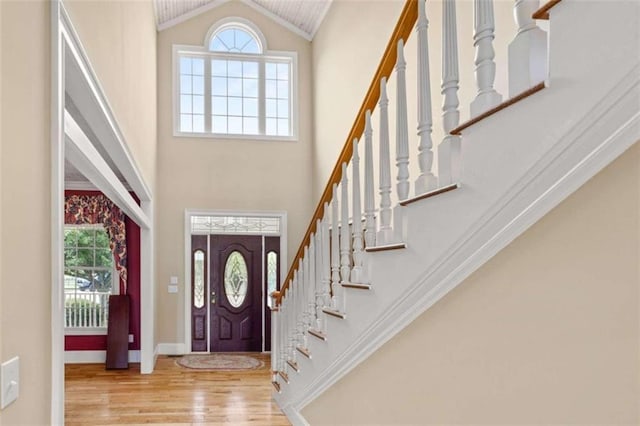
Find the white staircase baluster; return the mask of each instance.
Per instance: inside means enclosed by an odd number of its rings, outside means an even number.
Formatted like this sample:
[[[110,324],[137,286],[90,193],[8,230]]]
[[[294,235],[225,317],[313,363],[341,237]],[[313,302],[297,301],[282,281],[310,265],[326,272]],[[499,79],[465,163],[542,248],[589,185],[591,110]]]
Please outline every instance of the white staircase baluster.
[[[340,270],[341,282],[350,282],[351,266],[351,239],[349,227],[349,216],[348,193],[348,186],[347,167],[346,163],[342,163],[341,196],[341,217],[340,240]]]
[[[304,344],[305,338],[306,309],[305,292],[304,294],[305,288],[304,283],[306,278],[304,274],[304,260],[300,258],[298,269],[298,279],[297,286],[298,290],[297,294],[298,296],[297,300],[298,318],[298,327],[297,331],[298,335],[297,343],[296,347]]]
[[[461,154],[461,137],[449,134],[459,123],[459,102],[458,95],[459,81],[457,35],[456,10],[455,0],[443,0],[443,38],[442,79],[441,92],[443,96],[443,125],[445,136],[438,149],[438,180],[441,187],[457,182],[460,178]]]
[[[339,234],[339,219],[338,210],[337,185],[333,184],[333,197],[331,202],[332,210],[331,244],[331,284],[332,304],[332,308],[338,311],[341,309],[340,300],[341,302],[340,269]]]
[[[515,0],[514,9],[514,17],[519,30],[509,45],[508,51],[509,69],[509,96],[513,97],[539,83],[547,79],[547,33],[538,26],[532,15],[539,7],[539,0]]]
[[[352,197],[353,221],[352,225],[353,243],[353,267],[351,273],[351,282],[358,283],[363,283],[363,263],[364,259],[363,246],[362,221],[361,201],[359,156],[358,151],[358,141],[356,137],[353,142],[352,171]]]
[[[308,287],[307,302],[307,310],[309,313],[309,320],[307,324],[307,335],[308,333],[308,328],[315,327],[316,319],[316,311],[315,307],[316,293],[316,279],[315,266],[316,246],[315,242],[316,238],[316,234],[312,233],[310,237],[309,250],[308,271],[308,275],[307,283]]]
[[[323,279],[323,265],[322,258],[324,250],[323,243],[323,227],[321,219],[317,219],[316,222],[315,247],[315,290],[316,288],[315,297],[315,322],[313,326],[316,330],[323,331],[322,314],[321,310],[324,305],[324,301],[323,288],[324,284]]]
[[[493,42],[495,35],[495,28],[493,6],[493,0],[474,0],[474,45],[476,49],[475,60],[475,73],[478,90],[478,94],[472,102],[470,107],[471,117],[475,117],[500,104],[502,100],[502,96],[493,88],[496,70],[496,65],[494,61],[495,54],[493,46]]]
[[[415,195],[417,196],[432,190],[438,186],[438,182],[432,171],[433,159],[432,144],[432,111],[430,81],[429,53],[428,42],[428,20],[426,15],[425,4],[424,0],[418,0],[418,18],[416,26],[418,50],[418,123],[417,132],[419,139],[419,150],[418,159],[420,174],[415,183]]]
[[[404,56],[404,44],[401,38],[397,44],[396,78],[397,84],[397,89],[396,112],[397,116],[396,123],[396,165],[398,169],[397,180],[397,192],[399,200],[404,200],[408,198],[410,186],[409,181],[409,151],[408,130],[407,107],[406,82],[406,62]]]
[[[372,247],[376,245],[376,226],[375,209],[374,186],[373,152],[372,141],[372,136],[371,113],[368,109],[365,115],[365,128],[364,132],[365,138],[364,193],[365,221],[365,231],[364,235],[366,247]]]
[[[388,100],[386,90],[386,78],[382,77],[380,84],[380,98],[379,102],[380,116],[380,144],[379,159],[380,163],[379,176],[380,180],[379,185],[380,197],[380,229],[377,235],[377,245],[385,245],[394,242],[393,228],[391,227],[392,219],[391,200],[390,196],[391,192],[390,163],[389,136],[388,111]]]
[[[312,286],[311,286],[309,270],[310,266],[309,264],[310,254],[310,246],[305,246],[302,262],[302,275],[303,279],[300,285],[302,286],[302,294],[301,307],[303,314],[303,322],[302,335],[303,337],[301,345],[306,348],[308,345],[308,335],[307,331],[311,323],[311,313],[309,309],[309,299]]]
[[[320,308],[321,309],[326,306],[331,306],[331,281],[330,250],[331,252],[330,243],[329,218],[329,206],[327,202],[324,203],[324,216],[322,220],[322,279],[322,302]],[[326,322],[323,315],[319,313],[319,324],[318,326],[321,331],[326,332]]]

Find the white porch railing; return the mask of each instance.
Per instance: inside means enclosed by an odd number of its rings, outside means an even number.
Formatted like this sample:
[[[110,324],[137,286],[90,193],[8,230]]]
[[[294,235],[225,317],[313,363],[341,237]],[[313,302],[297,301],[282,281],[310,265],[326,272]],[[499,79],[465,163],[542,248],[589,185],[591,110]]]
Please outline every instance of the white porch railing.
[[[106,328],[108,321],[108,300],[110,293],[108,292],[65,290],[65,328],[77,329],[88,328]]]

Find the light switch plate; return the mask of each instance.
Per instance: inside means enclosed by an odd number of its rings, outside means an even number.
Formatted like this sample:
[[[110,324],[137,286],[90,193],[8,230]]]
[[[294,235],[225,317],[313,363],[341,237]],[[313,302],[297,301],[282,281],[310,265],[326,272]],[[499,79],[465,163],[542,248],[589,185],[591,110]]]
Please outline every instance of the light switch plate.
[[[17,399],[19,394],[19,357],[15,357],[1,364],[0,369],[0,409],[3,409]]]
[[[168,288],[168,293],[178,293],[178,286],[176,285],[169,285]]]
[[[174,284],[172,285],[178,284],[178,277],[176,276],[171,276],[170,279],[170,284]]]

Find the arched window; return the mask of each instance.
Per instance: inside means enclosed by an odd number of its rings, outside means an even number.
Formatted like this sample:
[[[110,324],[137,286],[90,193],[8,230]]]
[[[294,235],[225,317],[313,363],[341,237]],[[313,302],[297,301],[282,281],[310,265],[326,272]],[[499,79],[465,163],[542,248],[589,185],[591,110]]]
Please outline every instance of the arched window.
[[[203,46],[174,46],[176,82],[174,132],[175,136],[213,136],[264,139],[296,139],[295,97],[296,90],[296,52],[268,52],[265,38],[257,27],[249,21],[239,18],[227,18],[214,24],[206,35]]]

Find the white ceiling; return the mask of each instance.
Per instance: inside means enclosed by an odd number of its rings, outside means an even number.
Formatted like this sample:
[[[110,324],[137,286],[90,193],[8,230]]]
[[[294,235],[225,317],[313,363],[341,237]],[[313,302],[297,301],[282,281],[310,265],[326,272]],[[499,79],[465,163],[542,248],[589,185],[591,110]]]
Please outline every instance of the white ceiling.
[[[332,0],[239,0],[241,1],[302,35],[309,40],[313,38],[331,4]],[[158,30],[164,29],[225,3],[230,0],[154,0]]]

